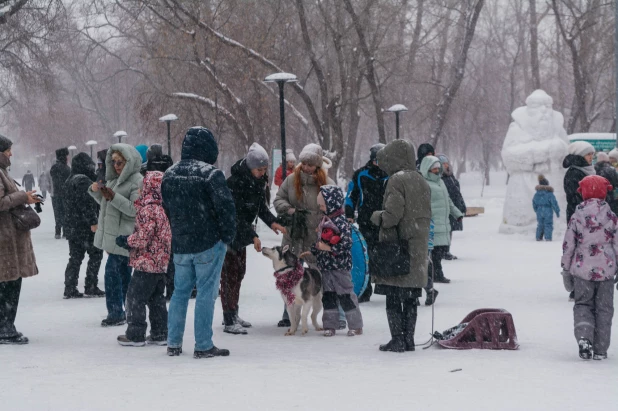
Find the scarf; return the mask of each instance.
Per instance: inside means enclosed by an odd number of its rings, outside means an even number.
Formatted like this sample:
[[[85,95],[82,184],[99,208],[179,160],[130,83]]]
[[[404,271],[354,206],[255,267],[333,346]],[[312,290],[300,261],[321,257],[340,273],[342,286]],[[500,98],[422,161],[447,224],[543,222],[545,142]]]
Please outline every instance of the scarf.
[[[294,268],[286,267],[284,269],[276,271],[274,275],[276,279],[276,287],[285,297],[288,305],[293,305],[296,297],[292,290],[297,285],[304,275],[304,270],[302,265],[299,260]]]
[[[583,167],[577,166],[571,166],[574,168],[583,172],[588,176],[592,175],[596,175],[596,170],[595,172],[594,166],[590,165],[588,166]]]

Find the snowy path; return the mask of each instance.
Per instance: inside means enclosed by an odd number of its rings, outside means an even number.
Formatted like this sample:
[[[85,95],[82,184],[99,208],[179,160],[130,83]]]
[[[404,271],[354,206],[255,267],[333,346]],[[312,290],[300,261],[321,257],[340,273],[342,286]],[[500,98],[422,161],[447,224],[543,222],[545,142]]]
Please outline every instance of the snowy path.
[[[518,410],[614,409],[618,401],[618,327],[614,327],[609,361],[585,363],[577,358],[577,347],[572,334],[572,309],[559,277],[560,236],[552,243],[536,243],[532,237],[498,235],[504,188],[491,187],[485,190],[485,199],[474,201],[481,189],[464,178],[463,189],[470,205],[486,205],[486,215],[465,220],[465,232],[456,234],[453,251],[461,260],[445,263],[445,273],[453,283],[438,286],[440,292],[435,309],[436,330],[442,330],[458,323],[468,312],[480,307],[502,307],[512,312],[521,346],[520,351],[451,351],[434,348],[403,354],[380,353],[377,346],[390,339],[381,295],[361,307],[365,322],[365,335],[352,338],[340,334],[329,340],[311,330],[308,336],[283,337],[284,330],[274,327],[282,311],[282,301],[275,289],[270,262],[250,250],[248,269],[241,296],[241,316],[254,324],[248,336],[231,336],[222,332],[219,300],[215,320],[215,344],[231,349],[231,357],[195,361],[192,357],[192,301],[185,336],[185,355],[170,359],[161,347],[121,348],[114,339],[126,329],[122,327],[103,329],[98,325],[106,313],[104,299],[62,300],[63,276],[68,254],[67,242],[53,239],[51,204],[46,204],[42,227],[33,232],[34,244],[41,275],[24,281],[16,326],[32,341],[28,346],[0,346],[0,410],[175,410],[196,407],[203,409],[297,409],[368,410],[413,408],[439,410],[445,409]],[[416,343],[427,339],[431,328],[431,308],[420,307]],[[277,238],[264,235],[264,245],[274,245]],[[83,266],[79,289],[83,289]]]

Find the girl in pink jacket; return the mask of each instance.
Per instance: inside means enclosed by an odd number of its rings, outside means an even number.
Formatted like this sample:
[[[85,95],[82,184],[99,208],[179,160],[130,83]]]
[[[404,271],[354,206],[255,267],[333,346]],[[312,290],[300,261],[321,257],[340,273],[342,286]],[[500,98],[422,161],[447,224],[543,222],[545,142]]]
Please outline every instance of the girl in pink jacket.
[[[574,318],[574,333],[579,346],[579,356],[583,359],[593,358],[597,360],[606,359],[610,341],[613,313],[614,279],[617,271],[618,241],[617,235],[618,219],[605,201],[608,191],[612,191],[612,186],[605,178],[598,176],[588,176],[580,181],[578,190],[584,201],[577,206],[575,212],[571,218],[564,238],[562,264],[564,285],[567,291],[575,293]]]
[[[163,173],[158,171],[151,171],[146,173],[143,183],[143,187],[139,197],[134,203],[136,211],[136,221],[134,233],[129,236],[119,236],[116,240],[117,245],[130,249],[130,260],[129,265],[135,269],[128,289],[126,302],[128,327],[125,335],[120,335],[117,340],[121,346],[143,346],[147,344],[166,345],[167,339],[167,310],[164,295],[167,267],[170,262],[171,244],[171,231],[169,222],[162,206],[161,187]],[[145,336],[147,328],[146,319],[146,306],[148,306],[151,329],[151,334],[147,339]]]

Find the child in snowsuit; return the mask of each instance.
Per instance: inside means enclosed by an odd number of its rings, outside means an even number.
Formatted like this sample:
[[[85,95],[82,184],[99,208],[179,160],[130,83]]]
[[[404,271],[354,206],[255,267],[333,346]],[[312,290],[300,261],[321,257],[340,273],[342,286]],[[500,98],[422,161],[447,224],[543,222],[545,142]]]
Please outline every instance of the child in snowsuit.
[[[316,256],[318,269],[321,271],[323,292],[322,302],[324,311],[322,319],[324,328],[324,335],[328,337],[334,336],[339,324],[338,302],[345,313],[348,325],[348,336],[362,335],[363,322],[356,294],[354,293],[351,275],[352,263],[352,240],[350,227],[343,210],[345,197],[341,188],[333,185],[325,185],[320,188],[317,201],[321,211],[326,214],[318,228],[318,242],[311,247],[311,253]],[[328,235],[330,230],[333,235]]]
[[[560,208],[553,193],[554,189],[550,186],[548,180],[542,175],[538,175],[539,185],[535,187],[536,192],[532,202],[533,208],[537,216],[537,220],[536,241],[542,241],[544,237],[546,241],[552,241],[553,227],[553,217],[554,211],[559,219],[560,215]]]
[[[618,252],[618,240],[616,236],[618,225],[618,219],[605,200],[608,192],[613,188],[605,178],[598,176],[587,176],[580,182],[578,190],[584,201],[577,206],[568,226],[563,245],[562,272],[565,287],[567,291],[575,293],[574,318],[574,333],[579,346],[579,356],[583,359],[593,358],[597,360],[606,359],[610,341],[613,312],[614,278],[616,274],[616,263]]]
[[[148,171],[143,181],[143,188],[139,198],[134,202],[136,213],[136,220],[134,233],[129,236],[120,236],[116,238],[117,245],[130,250],[130,260],[129,265],[135,269],[128,289],[126,305],[127,309],[127,321],[128,325],[126,334],[118,337],[119,344],[125,346],[143,346],[147,344],[166,345],[168,331],[167,324],[168,316],[164,294],[166,283],[166,274],[171,252],[171,231],[169,222],[162,206],[161,187],[163,173],[158,171]],[[150,337],[145,337],[147,328],[146,319],[146,306],[148,306],[151,329]]]

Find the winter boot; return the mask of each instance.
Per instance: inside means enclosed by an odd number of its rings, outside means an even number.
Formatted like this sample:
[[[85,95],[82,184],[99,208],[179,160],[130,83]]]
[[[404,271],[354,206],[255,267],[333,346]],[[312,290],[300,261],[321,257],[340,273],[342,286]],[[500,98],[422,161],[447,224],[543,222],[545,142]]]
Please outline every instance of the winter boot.
[[[63,299],[72,299],[83,298],[84,295],[77,290],[77,288],[65,288]]]
[[[18,335],[11,337],[0,337],[0,345],[24,345],[29,343],[28,337],[24,337],[22,333],[18,333]]]
[[[101,325],[102,327],[106,327],[119,326],[126,324],[126,319],[127,318],[123,317],[119,319],[113,319],[107,318],[103,320],[102,319]]]
[[[126,335],[121,335],[117,337],[117,339],[118,343],[122,346],[142,347],[146,345],[146,341],[134,341],[127,338]]]
[[[291,323],[289,319],[283,319],[278,322],[277,327],[283,328],[284,327],[291,327]]]
[[[235,314],[235,319],[234,317],[235,322],[245,328],[251,328],[252,326],[253,325],[249,322],[244,320],[239,317],[237,311]]]
[[[53,238],[57,239],[61,239],[61,235],[59,234],[55,234],[55,237]]]
[[[352,329],[348,330],[347,335],[347,336],[351,336],[362,335],[363,333],[363,329],[361,328],[357,329]]]
[[[381,345],[379,346],[379,350],[385,352],[397,352],[401,353],[405,352],[404,328],[403,327],[404,316],[400,309],[387,309],[387,319],[392,338],[387,344]]]
[[[579,354],[580,358],[587,360],[590,360],[592,357],[592,346],[591,342],[587,339],[583,338],[581,338],[578,343],[579,347]]]
[[[85,290],[85,296],[89,298],[98,298],[103,297],[105,296],[105,292],[101,290],[96,286],[92,287],[90,287],[86,289]]]
[[[428,291],[427,292],[427,296],[425,301],[425,305],[428,306],[430,306],[434,304],[439,292],[433,288]]]
[[[447,284],[451,282],[451,280],[445,277],[443,272],[441,271],[436,270],[434,279],[434,283],[443,283]]]
[[[404,304],[404,310],[403,314],[404,320],[404,333],[405,351],[415,351],[415,344],[414,340],[415,330],[417,319],[417,307],[416,303],[414,299],[409,299]]]
[[[607,359],[607,353],[597,353],[595,352],[593,356],[593,360],[600,360]]]
[[[182,352],[182,347],[168,347],[167,350],[167,355],[170,356],[180,356],[180,355]]]
[[[445,260],[457,260],[458,258],[458,257],[454,255],[449,252],[447,252],[444,257]]]
[[[146,338],[146,344],[149,345],[166,346],[167,344],[167,338],[153,338],[152,335],[148,335]]]
[[[197,359],[206,358],[210,358],[220,356],[228,356],[230,355],[230,351],[226,349],[220,349],[215,346],[209,350],[201,351],[195,350],[194,353],[194,358]]]
[[[335,336],[336,332],[336,330],[334,329],[324,329],[324,331],[323,335],[326,337],[331,337]]]
[[[339,320],[338,326],[337,330],[345,330],[347,328],[347,324],[345,320]]]
[[[236,335],[241,334],[246,335],[248,331],[239,324],[235,321],[236,317],[236,312],[225,312],[224,315],[224,325],[225,323],[224,331],[225,333],[236,334]]]

